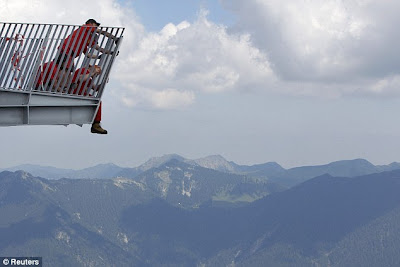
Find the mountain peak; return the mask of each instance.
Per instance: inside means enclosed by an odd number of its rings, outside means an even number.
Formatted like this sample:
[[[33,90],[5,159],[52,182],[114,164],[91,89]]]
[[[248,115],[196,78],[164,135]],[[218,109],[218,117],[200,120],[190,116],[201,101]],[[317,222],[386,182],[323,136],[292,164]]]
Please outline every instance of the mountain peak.
[[[152,168],[155,168],[160,166],[173,159],[180,161],[184,161],[185,160],[182,156],[175,154],[169,154],[159,157],[155,157],[151,158],[139,167],[138,168],[142,171],[146,171]]]
[[[5,171],[1,172],[3,177],[8,177],[13,179],[17,179],[26,180],[29,178],[33,178],[33,176],[29,173],[23,170],[18,170],[14,172],[9,171]]]
[[[32,176],[31,174],[25,171],[21,170],[17,171],[16,172],[17,176],[18,175],[23,179],[31,178]]]
[[[235,169],[232,163],[227,161],[225,158],[220,155],[211,155],[206,157],[194,160],[195,163],[202,167],[226,172],[233,172],[236,170]]]
[[[337,161],[330,163],[331,165],[336,164],[342,164],[340,165],[347,164],[355,164],[367,166],[373,166],[373,164],[368,161],[368,160],[360,158],[356,158],[358,159],[344,160]]]

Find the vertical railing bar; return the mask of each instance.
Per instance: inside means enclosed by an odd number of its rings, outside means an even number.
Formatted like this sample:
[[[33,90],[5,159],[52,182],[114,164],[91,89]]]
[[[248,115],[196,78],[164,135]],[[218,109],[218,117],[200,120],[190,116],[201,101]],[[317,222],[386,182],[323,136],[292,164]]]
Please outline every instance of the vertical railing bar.
[[[8,30],[10,26],[11,25],[7,24],[8,26],[4,23],[0,34],[1,36],[3,33],[3,29],[7,27],[7,30],[5,35],[3,38],[3,36],[1,37],[0,52],[0,72],[3,66],[4,68],[5,61],[4,63],[3,55],[6,55],[6,52],[4,48],[6,46],[7,42],[6,37]],[[0,80],[0,86],[2,86],[2,82]]]
[[[99,62],[99,66],[103,67],[102,63],[103,65],[103,62],[105,62],[107,57],[105,55],[103,58],[103,55]],[[102,47],[104,42],[106,38],[105,36],[102,40],[102,43],[101,45]],[[107,40],[106,43],[107,44],[109,40]],[[102,30],[104,28],[103,26]],[[109,37],[108,39],[110,39]],[[103,69],[105,68],[101,68]]]
[[[76,73],[77,75],[82,72],[82,77],[75,83],[80,86],[77,89],[82,88],[82,90],[76,90],[75,94],[80,95],[87,95],[88,91],[88,85],[87,87],[88,81],[89,79],[82,84],[83,80],[84,75],[85,76],[89,66],[90,60],[86,60],[86,56],[87,57],[89,58],[89,54],[93,56],[93,51],[96,49],[93,47],[91,47],[86,51],[85,56],[82,61],[82,65],[81,68],[77,68],[82,70],[85,69],[87,70],[84,72],[80,71]],[[95,38],[99,39],[101,34],[97,34],[97,29],[92,35],[92,36],[91,40],[89,44],[93,43],[94,38]],[[95,69],[90,69],[88,75],[91,76],[94,70]],[[101,31],[102,28],[96,28]],[[82,91],[82,93],[78,92]],[[97,45],[96,43],[95,46]]]
[[[15,40],[16,47],[18,47],[13,51],[17,51],[18,52],[14,52],[13,56],[11,59],[12,66],[11,70],[6,78],[7,82],[8,80],[8,85],[5,85],[9,88],[12,89],[16,89],[16,87],[14,86],[12,86],[14,79],[15,72],[18,70],[18,66],[20,51],[21,44],[19,41]],[[15,36],[15,38],[18,33],[19,35],[21,30],[22,31],[23,24],[20,24],[21,26]],[[9,75],[11,75],[11,79],[8,79]],[[16,67],[13,65],[16,64],[17,69],[13,68]],[[13,64],[13,61],[14,62],[16,63]],[[13,59],[14,57],[14,61]]]
[[[54,89],[52,88],[55,87],[55,81],[60,69],[61,65],[57,65],[56,62],[53,62],[52,66],[50,68],[52,69],[48,72],[45,72],[46,75],[47,73],[47,79],[45,80],[45,84],[51,83],[48,89],[48,91],[52,93],[58,90],[56,89],[58,88]],[[54,71],[55,71],[54,77],[53,79],[51,78]],[[50,64],[47,65],[48,69]],[[45,75],[44,76],[45,78]]]
[[[67,31],[65,34],[63,39],[60,42],[60,44],[58,48],[58,52],[56,53],[55,62],[58,66],[60,63],[63,64],[65,60],[65,65],[68,65],[69,61],[69,55],[70,51],[67,51],[69,47],[70,44],[72,44],[72,48],[75,43],[75,40],[71,41],[71,39],[77,39],[75,38],[69,38],[69,39],[66,44],[66,48],[65,50],[62,46],[65,41],[65,39],[69,37],[75,32],[76,28],[74,25],[71,33],[68,37],[64,37],[66,36],[67,36]],[[52,81],[52,82],[49,89],[51,93],[53,91],[54,81]],[[73,62],[73,58],[71,58],[71,65]],[[55,78],[57,74],[58,76],[58,70],[57,73],[55,74]],[[79,30],[79,25],[78,28]]]
[[[49,36],[54,25],[41,24],[41,32],[39,36],[39,48],[37,57],[36,57],[34,66],[31,73],[31,77],[35,77],[30,79],[30,84],[28,84],[28,89],[29,87],[32,92],[32,90],[36,91],[41,89],[37,87],[37,83],[41,74],[40,70],[40,66],[42,65],[45,58],[45,54],[47,53],[46,48],[48,41]]]
[[[0,23],[3,25],[2,28],[0,32],[0,37],[2,35],[3,31],[6,26],[6,23]]]
[[[24,51],[22,54],[23,62],[21,66],[21,69],[20,74],[17,78],[17,80],[21,80],[21,85],[22,89],[26,88],[26,81],[27,75],[26,75],[30,70],[33,57],[32,54],[36,53],[37,52],[33,50],[35,50],[37,46],[36,37],[39,31],[40,27],[40,25],[37,26],[39,27],[35,27],[35,24],[27,24],[32,26],[28,34],[26,39],[29,40],[29,45],[27,49],[24,49]],[[33,34],[33,37],[30,36]]]
[[[80,31],[83,29],[87,30],[87,26],[86,29],[84,27],[86,26],[79,26],[78,29],[73,32],[70,36],[72,39],[72,34],[76,31],[78,36],[74,36],[74,40],[70,49],[75,48],[75,43],[77,44],[76,47],[78,50],[78,51],[76,51],[72,50],[72,54],[70,56],[71,51],[67,51],[68,55],[66,58],[66,60],[65,64],[68,65],[69,61],[71,61],[71,65],[70,68],[66,68],[69,70],[70,73],[70,71],[74,65],[73,63],[76,57],[78,57],[78,62],[79,60],[80,55],[78,55],[79,47],[87,42],[88,37],[89,39],[89,34],[84,38],[81,36],[80,35],[84,34]],[[57,90],[60,85],[61,81],[60,79],[57,83],[55,91],[56,90],[57,92]],[[56,78],[58,74],[60,69],[60,66],[58,66],[58,70],[56,74],[55,73]],[[82,39],[86,39],[84,43]],[[64,70],[66,67],[67,66],[64,66]],[[69,48],[69,46],[66,47]]]
[[[91,29],[89,27],[81,26],[79,29],[80,32],[83,28],[84,30],[80,37],[77,45],[78,51],[73,50],[73,58],[78,58],[77,60],[77,64],[79,64],[82,58],[82,54],[83,54],[83,59],[82,65],[83,63],[86,55],[89,49],[88,50],[88,45],[85,45],[86,48],[86,53],[82,53],[83,51],[81,52],[80,56],[76,54],[82,49],[79,49],[80,46],[88,43],[89,40],[88,40],[91,35],[90,41],[94,40],[93,39],[93,35],[95,35],[91,33]],[[73,77],[74,73],[78,68],[74,68],[76,69],[74,71],[69,73],[69,78],[64,80],[61,86],[61,88],[66,88],[66,92],[68,93],[70,91]],[[84,39],[82,35],[85,35],[86,31],[87,33]]]
[[[12,46],[11,52],[9,56],[8,55],[8,60],[9,60],[11,64],[11,68],[9,70],[5,79],[6,80],[4,81],[9,83],[8,87],[6,83],[6,87],[10,89],[16,89],[14,88],[13,88],[9,85],[12,83],[12,79],[8,82],[10,76],[14,70],[13,71],[14,67],[13,65],[12,58],[17,54],[14,49],[14,48],[19,45],[18,42],[19,41],[14,40],[14,36],[13,38],[9,40],[13,40],[16,41],[12,43],[14,43]],[[22,26],[22,24],[16,24],[16,28],[15,26],[13,33],[12,34],[13,37],[15,32],[15,31],[18,25],[21,25],[20,29]],[[13,52],[14,50],[14,54]]]
[[[62,33],[65,28],[64,26],[56,25],[55,25],[56,27],[53,32],[52,37],[50,37],[48,48],[47,50],[46,48],[46,53],[44,57],[44,60],[46,61],[56,60],[54,55],[57,48],[57,43]],[[70,26],[69,25],[65,31],[64,36],[66,36],[68,32]],[[59,30],[58,35],[55,39],[55,36],[57,33],[59,27],[61,27],[60,32]]]
[[[87,44],[89,38],[93,33],[91,32],[92,30],[92,25],[91,27],[85,26],[80,26],[86,28],[82,28],[86,31],[90,31],[89,32],[85,37],[85,41],[82,43],[83,39],[81,36],[80,40],[81,39],[77,46],[80,51],[79,47],[81,44]],[[80,60],[82,55],[83,54],[84,57],[86,57],[86,55],[89,49],[88,48],[84,54],[82,50],[81,55],[79,55],[78,62],[78,64]],[[77,81],[77,85],[80,85],[83,80],[83,77],[81,77],[79,81],[78,83]],[[87,66],[81,66],[81,68],[76,68],[76,70],[85,68]],[[81,90],[76,90],[76,95],[82,95],[78,92]],[[74,52],[74,56],[76,55],[77,51],[72,51]],[[82,88],[82,92],[86,90],[85,89],[84,87]],[[85,83],[83,86],[85,86],[86,85],[86,81]],[[79,89],[80,87],[80,86],[76,88]],[[71,74],[74,75],[74,74],[75,73]],[[95,31],[93,31],[94,32],[95,34]]]
[[[32,71],[35,69],[36,64],[34,64],[38,59],[40,62],[40,58],[42,39],[40,38],[31,41],[34,42],[33,49],[33,53],[32,51],[29,57],[27,66],[28,66],[23,74],[23,77],[25,77],[24,89],[25,91],[29,91],[33,89],[33,87],[29,86],[30,84],[31,79],[32,75],[36,72]]]
[[[2,34],[3,36],[3,32],[6,27],[6,23],[2,23],[3,26],[2,27],[0,32],[0,36],[1,40],[4,40],[5,41],[6,39],[5,35],[3,38]],[[1,56],[3,52],[2,46],[3,46],[2,44],[0,47],[0,59],[1,57]],[[6,44],[4,43],[6,42],[2,42],[3,45],[3,43]]]
[[[109,28],[101,27],[99,36],[101,36],[102,37],[99,46],[103,48],[103,46],[106,53],[102,53],[102,55],[98,63],[93,65],[97,65],[101,68],[101,72],[99,76],[94,78],[92,81],[94,87],[98,90],[99,88],[97,85],[98,78],[102,75],[103,75],[104,66],[102,66],[101,62],[105,60],[106,57],[108,57],[107,54],[111,52],[111,50],[107,48],[107,45],[108,41],[112,41],[112,39],[103,34],[100,33],[103,32],[108,32],[107,29]],[[95,97],[96,93],[96,89],[93,93],[92,97]],[[112,35],[112,31],[110,34]]]
[[[46,47],[48,40],[49,35],[52,29],[53,25],[41,24],[41,32],[38,38],[39,40],[38,44],[39,46],[38,55],[35,59],[35,64],[32,70],[31,75],[35,75],[33,79],[30,79],[31,81],[27,88],[31,88],[34,91],[40,91],[41,88],[37,86],[38,81],[40,76],[41,76],[41,69],[40,69],[43,63],[43,61],[45,57],[45,53],[48,51],[44,52],[44,51]],[[44,37],[42,36],[45,35]]]
[[[97,97],[96,96],[99,92],[97,91],[101,90],[101,86],[99,86],[98,82],[99,82],[106,71],[105,64],[106,61],[109,56],[103,53],[103,54],[98,64],[101,68],[101,72],[99,76],[94,79],[93,78],[93,83],[96,87],[96,89],[98,89],[93,92],[93,97]],[[105,41],[105,45],[104,49],[107,51],[112,52],[112,46],[114,42],[112,38],[106,36],[104,34],[100,45],[102,48]],[[101,30],[102,31],[108,32],[108,28],[102,27]],[[111,35],[115,36],[113,27],[112,29],[111,27],[111,32],[109,32]]]
[[[85,58],[91,56],[95,55],[96,47],[97,44],[101,48],[105,38],[105,36],[102,40],[100,44],[98,44],[98,40],[100,39],[101,33],[95,33],[98,31],[95,31],[92,35],[92,37],[89,44],[92,44],[94,41],[94,45],[90,47],[87,51],[85,55]],[[95,79],[91,78],[87,79],[83,85],[82,92],[83,95],[89,96],[91,88],[95,86]],[[95,69],[93,66],[93,68],[89,70],[89,76],[90,77],[92,77],[93,74],[95,70]],[[89,69],[90,63],[90,59],[85,62],[87,66],[82,66],[88,69]],[[100,32],[102,31],[103,27],[100,27],[100,29],[98,28]],[[93,59],[95,63],[97,59]],[[89,84],[90,79],[92,79],[90,83]],[[89,57],[92,59],[94,58]],[[92,65],[94,66],[97,64]]]
[[[4,85],[10,89],[15,89],[15,88],[11,86],[13,80],[12,79],[13,74],[15,70],[14,68],[15,66],[14,67],[13,57],[15,61],[19,57],[15,58],[16,55],[17,57],[19,52],[18,50],[20,45],[19,41],[18,41],[14,38],[18,36],[17,35],[22,28],[22,24],[18,23],[14,29],[12,36],[10,40],[13,43],[12,48],[10,51],[11,52],[8,57],[11,65],[11,67],[7,73],[5,80],[8,84]],[[20,26],[18,30],[16,30],[19,24]],[[10,80],[10,76],[11,74],[11,78]],[[16,33],[14,32],[17,31]]]
[[[42,62],[42,64],[40,67],[40,75],[42,76],[40,85],[42,90],[46,91],[44,92],[49,92],[50,89],[48,87],[48,79],[50,79],[53,68],[50,71],[50,67],[51,69],[49,62],[51,61],[47,61],[47,62]],[[52,28],[48,31],[46,38],[48,41],[50,47],[52,43],[52,41],[48,36],[50,35]],[[49,49],[46,49],[46,53],[44,58],[48,57],[49,53]],[[46,63],[46,67],[43,68],[43,65]],[[46,77],[47,75],[47,79]],[[53,35],[54,37],[54,34]]]
[[[63,49],[62,47],[63,43],[67,37],[72,35],[76,29],[74,27],[69,35],[68,36],[68,31],[64,32],[66,33],[62,39],[60,40],[58,49]],[[69,61],[68,58],[69,51],[66,49],[65,49],[64,53],[62,57],[61,63],[63,63],[64,61],[64,57],[66,57],[65,61],[66,61],[65,64],[64,68],[67,67]],[[68,42],[66,48],[67,48],[68,48],[70,43],[74,41],[73,40],[71,41],[72,37]],[[71,63],[73,66],[73,60],[71,57]],[[58,52],[56,52],[56,57],[58,57]]]
[[[49,51],[48,46],[51,46],[52,41],[49,39],[49,35],[50,35],[54,25],[52,25],[47,29],[46,34],[42,46],[42,50],[44,47],[45,51],[43,54],[43,58],[37,60],[36,67],[37,68],[36,72],[37,78],[36,76],[35,81],[33,84],[36,90],[41,91],[47,91],[46,82],[44,81],[45,77],[45,74],[48,73],[49,69],[49,64],[46,64],[45,70],[43,66],[46,60],[46,57],[48,57]],[[40,84],[38,84],[39,80],[40,77]],[[53,35],[54,36],[55,32]]]
[[[42,51],[44,44],[43,39],[43,35],[46,31],[47,25],[39,24],[38,27],[37,31],[35,35],[35,42],[36,56],[32,57],[30,60],[28,65],[34,67],[31,67],[30,73],[29,75],[30,79],[28,79],[26,86],[30,91],[35,90],[37,79],[38,79],[40,74],[37,70],[39,65],[38,65],[41,61],[41,57]],[[38,32],[39,32],[39,28],[41,30],[39,35],[40,36],[36,38]],[[30,64],[33,63],[36,62],[36,64]],[[32,85],[32,79],[34,83]]]
[[[29,71],[30,66],[31,65],[27,64],[30,60],[29,59],[31,54],[31,50],[33,45],[33,39],[31,42],[31,35],[34,30],[35,26],[34,24],[27,24],[27,33],[28,31],[26,38],[24,35],[24,40],[29,43],[27,44],[25,43],[22,50],[21,55],[21,65],[19,73],[18,71],[17,82],[17,86],[19,82],[20,84],[20,89],[22,90],[24,89],[25,77],[26,72]],[[29,26],[32,25],[32,27]],[[28,68],[25,67],[28,66]],[[37,34],[37,29],[36,32]]]
[[[83,37],[79,45],[80,46],[84,44],[86,44],[79,56],[77,54],[76,57],[78,57],[77,64],[79,64],[80,63],[82,67],[85,67],[85,61],[87,54],[88,50],[90,50],[89,45],[89,38],[90,36],[90,40],[93,35],[91,27],[85,27],[85,32],[86,36],[83,42]],[[89,33],[86,34],[86,31],[87,32]],[[86,50],[86,52],[83,51]],[[76,51],[75,53],[77,53]],[[95,30],[94,31],[95,33]]]
[[[3,32],[6,27],[6,23],[2,23],[1,22],[2,26],[0,33],[1,42],[0,47],[0,58],[1,58],[3,51],[3,43],[5,46],[6,37],[2,37]]]
[[[45,70],[43,70],[42,77],[42,85],[43,89],[47,92],[52,92],[54,81],[51,81],[49,86],[49,84],[48,84],[51,79],[52,74],[56,66],[57,59],[55,58],[52,60],[50,60],[51,56],[54,52],[57,46],[55,45],[53,45],[53,50],[52,48],[53,53],[48,50],[46,56],[50,54],[49,61],[47,61],[47,62]],[[60,32],[58,35],[58,39],[61,35],[62,31],[64,27],[62,27]],[[68,30],[66,30],[64,34],[64,37],[67,36],[68,32]],[[50,44],[53,44],[55,40],[54,39],[50,41]],[[53,38],[56,33],[57,28],[54,32],[53,36]],[[53,61],[53,63],[51,67],[50,66],[50,62]],[[48,78],[46,79],[44,79],[46,76],[47,74]],[[58,41],[57,39],[56,42]]]
[[[55,74],[54,77],[57,77],[59,71],[62,66],[64,61],[65,56],[67,60],[67,54],[69,53],[62,48],[63,40],[65,40],[68,36],[68,30],[64,32],[64,34],[63,39],[62,39],[57,48],[58,51],[63,51],[60,56],[60,52],[56,52],[55,58],[54,58],[50,74],[50,78],[53,75],[51,75],[55,70]],[[54,92],[53,87],[55,87],[55,79],[52,79],[47,89],[49,93],[50,92]],[[71,40],[69,39],[67,43],[67,48]],[[73,26],[72,31],[71,35],[74,31],[74,27]],[[53,51],[55,50],[56,46],[53,46]],[[48,64],[47,69],[49,66]],[[54,91],[57,91],[57,87],[56,90]],[[68,64],[68,62],[65,63]],[[61,33],[59,36],[60,37]],[[49,72],[44,72],[47,73]]]
[[[57,39],[54,39],[55,34],[56,35],[59,25],[57,25],[49,42],[49,49],[47,49],[46,53],[45,58],[47,58],[47,63],[45,68],[43,71],[42,75],[42,83],[41,85],[43,90],[47,92],[51,92],[52,90],[52,84],[51,82],[49,86],[48,83],[48,79],[51,79],[51,75],[54,70],[58,58],[53,58],[52,56],[56,50],[57,49],[58,49],[56,42],[57,43],[65,27],[61,25],[60,33],[59,31]],[[65,30],[63,38],[65,38],[65,36],[67,36],[70,26],[67,26],[67,29]],[[44,79],[45,75],[43,75],[44,74],[48,74],[46,75],[50,77],[44,81]],[[52,66],[50,71],[50,62],[53,61],[53,62]],[[42,67],[43,65],[45,63],[42,63]],[[57,53],[56,56],[57,57]]]
[[[69,28],[68,26],[68,30],[66,30],[64,35],[62,39],[60,39],[60,35],[59,34],[57,42],[59,42],[57,50],[58,49],[62,49],[62,45],[64,41],[67,37],[72,35],[75,30],[74,31],[75,26],[72,31],[68,36]],[[65,54],[64,57],[69,57],[68,56],[69,51],[64,51]],[[56,54],[54,61],[57,61],[58,53],[59,52],[54,53]],[[67,44],[67,49],[68,47],[68,46],[71,41],[71,39],[70,39]],[[68,63],[68,58],[66,58],[66,62],[65,65],[69,64]],[[71,58],[71,64],[73,64],[73,60]],[[55,50],[56,46],[54,46],[54,50],[53,51]],[[61,66],[58,66],[58,68],[61,68]],[[63,62],[64,60],[64,59],[60,61]],[[64,66],[64,67],[65,68],[67,66]],[[58,65],[60,65],[59,63]]]
[[[92,82],[96,89],[98,90],[101,88],[98,86],[97,85],[100,76],[104,75],[104,64],[101,63],[107,59],[105,58],[110,57],[105,53],[103,53],[97,65],[101,68],[101,72],[99,76],[94,78]],[[101,48],[104,45],[104,50],[109,53],[110,51],[111,53],[111,49],[108,48],[108,43],[112,42],[114,41],[110,38],[104,35],[103,35],[101,39],[101,41],[99,45]],[[101,27],[100,30],[100,31],[104,31],[108,32],[108,28]],[[93,93],[93,97],[97,97],[95,96],[99,93],[95,91]],[[112,33],[113,32],[109,33],[112,34]]]
[[[100,62],[103,58],[107,57],[106,54],[112,51],[106,47],[108,46],[103,47],[105,41],[106,45],[109,41],[112,41],[112,39],[101,33],[104,32],[109,32],[106,30],[104,30],[104,27],[100,27],[99,31],[100,31],[98,40],[99,39],[101,39],[100,43],[98,45],[105,50],[106,53],[103,53],[101,58],[98,64],[96,64],[96,59],[94,60],[94,64],[92,65],[97,65],[101,68],[101,72],[99,76],[102,75],[104,67],[101,66]],[[98,89],[97,83],[98,77],[94,77],[96,78],[92,78],[91,82],[91,86],[86,88],[86,90],[85,94],[88,95],[90,94],[91,88],[89,87],[92,87],[96,89]],[[95,97],[96,93],[96,91],[95,89],[92,96],[91,94],[91,97]],[[92,72],[89,74],[92,75]],[[112,33],[113,32],[109,33],[112,34]],[[106,40],[107,38],[107,42]]]
[[[48,59],[47,63],[53,61],[53,65],[51,69],[51,72],[49,72],[50,64],[47,64],[44,73],[48,74],[52,75],[51,74],[56,66],[58,53],[54,52],[61,47],[57,47],[57,43],[60,45],[59,41],[65,27],[61,25],[61,28],[56,40],[54,40],[54,37],[57,31],[58,25],[53,35],[53,39],[51,39],[50,43],[52,47],[51,52],[49,47],[46,56]],[[47,92],[51,92],[52,90],[52,82],[48,87],[48,81],[47,81],[44,87]],[[69,32],[70,26],[67,26],[67,28],[64,33],[63,35],[63,39],[65,39]],[[54,58],[53,59],[53,55],[55,54]],[[50,55],[50,57],[47,56]]]
[[[2,60],[3,59],[0,66],[0,74],[1,72],[0,80],[2,83],[1,87],[5,87],[6,83],[6,81],[4,78],[7,72],[6,69],[8,61],[9,56],[7,55],[11,52],[10,47],[12,47],[12,38],[9,38],[9,40],[7,43],[8,34],[11,28],[12,33],[15,29],[16,26],[12,26],[16,24],[9,24],[9,26],[5,34],[5,41],[7,44],[5,45],[6,47],[2,56]]]
[[[42,74],[41,71],[40,66],[43,66],[43,62],[48,51],[44,52],[43,50],[46,49],[47,44],[49,40],[49,36],[54,25],[41,24],[40,26],[42,26],[42,30],[39,37],[39,54],[36,58],[36,63],[32,71],[31,75],[35,75],[35,77],[30,84],[28,88],[30,88],[35,91],[40,91],[40,88],[44,90],[43,86],[37,87],[37,85],[39,78]],[[42,36],[45,35],[44,37]]]
[[[6,82],[7,82],[4,78],[4,77],[7,73],[8,62],[9,54],[11,53],[13,45],[13,40],[12,36],[11,38],[8,37],[9,33],[10,29],[11,31],[11,35],[12,35],[14,30],[15,30],[16,25],[14,24],[10,24],[6,32],[5,36],[5,40],[7,44],[5,45],[6,47],[4,50],[3,57],[2,55],[3,60],[1,64],[1,70],[2,76],[1,74],[0,80],[2,83],[2,87],[6,87]]]
[[[36,86],[40,76],[42,76],[40,87],[38,89],[46,92],[50,92],[51,91],[51,87],[49,87],[47,83],[48,83],[47,78],[45,82],[44,80],[45,76],[50,74],[50,78],[51,76],[51,72],[49,72],[50,64],[46,64],[46,66],[43,70],[43,66],[44,62],[51,62],[50,58],[52,58],[52,55],[57,47],[58,46],[53,44],[58,41],[54,39],[55,36],[60,25],[54,25],[51,24],[47,32],[43,46],[44,47],[46,48],[46,52],[44,53],[43,58],[41,61],[41,65],[38,66],[38,77],[36,77],[34,85]],[[60,39],[60,37],[65,26],[61,26],[57,39]],[[64,38],[66,36],[70,27],[71,26],[67,26],[67,29],[64,34]],[[55,28],[53,32],[52,37],[49,38],[50,35],[54,27],[55,26]],[[52,60],[56,61],[56,59]],[[52,68],[53,72],[54,68]]]
[[[93,97],[96,97],[99,92],[97,91],[101,90],[101,84],[102,83],[98,84],[101,79],[102,76],[104,76],[105,70],[105,63],[109,55],[103,53],[102,56],[99,61],[98,64],[101,69],[101,71],[100,75],[93,80],[93,82],[96,86],[96,88],[97,90],[93,92]],[[108,43],[112,43],[113,41],[112,39],[107,37],[104,35],[101,41],[101,48],[104,45],[104,49],[110,51],[108,52],[112,52],[112,50],[108,48]],[[108,28],[101,27],[103,28],[100,30],[104,31],[103,30],[108,32]],[[109,33],[112,34],[113,34],[113,32]]]
[[[118,28],[116,35],[116,36],[120,36],[117,38],[120,38],[114,49],[112,50],[113,52],[112,56],[108,59],[107,58],[104,64],[108,67],[106,68],[105,69],[104,75],[102,78],[102,82],[100,83],[100,87],[98,92],[96,96],[99,99],[101,99],[107,80],[109,76],[110,71],[114,61],[114,59],[117,55],[118,50],[119,52],[119,47],[122,41],[122,36],[120,35],[118,35],[119,30]],[[113,46],[113,43],[110,44]]]
[[[23,31],[23,33],[21,35],[22,40],[19,46],[18,50],[18,54],[16,60],[17,69],[13,72],[11,81],[10,82],[10,88],[12,85],[12,83],[15,83],[15,89],[22,89],[22,87],[21,85],[18,86],[19,83],[20,85],[20,81],[17,77],[20,74],[21,70],[22,69],[20,64],[22,63],[23,59],[24,52],[26,47],[25,42],[25,41],[29,26],[29,24],[21,24],[21,31]]]
[[[101,98],[106,84],[108,83],[109,74],[111,65],[112,65],[113,60],[116,56],[117,55],[113,54],[106,64],[107,68],[105,68],[104,75],[102,78],[98,92],[96,95],[96,98]]]
[[[109,38],[104,35],[103,34],[103,38],[102,38],[100,46],[103,47],[103,44],[106,43],[105,48],[106,50],[107,46],[108,41],[113,41],[109,39],[112,39],[110,38]],[[102,62],[104,62],[106,58],[106,55],[105,55],[101,57],[98,64],[102,69],[102,70],[104,69],[102,65]],[[102,27],[101,29],[103,32],[104,27]],[[109,34],[113,34],[112,32]],[[107,38],[107,42],[106,40]]]

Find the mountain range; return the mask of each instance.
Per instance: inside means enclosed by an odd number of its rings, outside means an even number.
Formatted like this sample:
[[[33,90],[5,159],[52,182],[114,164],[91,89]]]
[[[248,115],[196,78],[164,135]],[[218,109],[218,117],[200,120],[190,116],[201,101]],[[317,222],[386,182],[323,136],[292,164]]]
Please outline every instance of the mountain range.
[[[374,165],[364,159],[344,160],[338,161],[323,165],[313,166],[303,166],[286,169],[274,161],[261,164],[251,165],[240,165],[226,159],[219,155],[213,155],[193,160],[185,158],[176,154],[170,154],[159,157],[154,157],[137,167],[121,167],[111,163],[98,165],[79,170],[65,169],[28,164],[8,168],[0,169],[0,171],[13,171],[22,170],[43,178],[50,179],[70,178],[73,179],[107,179],[119,177],[133,178],[150,169],[159,167],[171,160],[175,160],[186,163],[190,165],[202,167],[226,173],[244,175],[268,180],[286,187],[290,187],[305,181],[311,178],[325,174],[335,176],[354,177],[356,176],[400,169],[400,163],[394,162],[387,165]]]
[[[250,166],[241,166],[217,156],[208,157],[200,160],[188,160],[175,154],[162,157],[154,158],[137,168],[123,168],[107,164],[93,167],[98,172],[83,177],[73,176],[66,178],[44,178],[21,170],[0,172],[0,256],[43,256],[43,266],[400,266],[400,170],[397,163],[383,166],[375,166],[365,160],[340,161],[324,165],[284,169],[275,162]],[[55,172],[61,170],[44,167],[41,172]],[[34,169],[34,165],[24,165]]]

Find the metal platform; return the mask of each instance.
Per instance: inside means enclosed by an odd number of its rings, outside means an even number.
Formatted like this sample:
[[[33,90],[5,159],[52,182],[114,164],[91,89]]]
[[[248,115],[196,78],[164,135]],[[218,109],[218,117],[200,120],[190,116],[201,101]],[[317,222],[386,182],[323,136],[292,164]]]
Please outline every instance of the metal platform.
[[[14,23],[0,23],[0,126],[33,125],[48,125],[91,124],[96,114],[115,59],[118,53],[123,36],[124,28],[118,27],[85,27],[81,25],[41,24]],[[101,68],[101,72],[95,76],[93,64]],[[95,49],[96,45],[106,51],[99,52]],[[79,51],[86,47],[84,52]],[[90,77],[87,81],[85,77]]]

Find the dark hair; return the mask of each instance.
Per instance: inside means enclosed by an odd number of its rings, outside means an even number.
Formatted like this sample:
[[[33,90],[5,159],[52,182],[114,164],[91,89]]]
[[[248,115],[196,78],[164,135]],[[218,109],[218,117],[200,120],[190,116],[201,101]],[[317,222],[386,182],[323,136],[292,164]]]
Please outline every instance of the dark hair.
[[[88,19],[86,22],[86,24],[97,24],[95,25],[100,26],[100,23],[98,22],[94,19]]]

